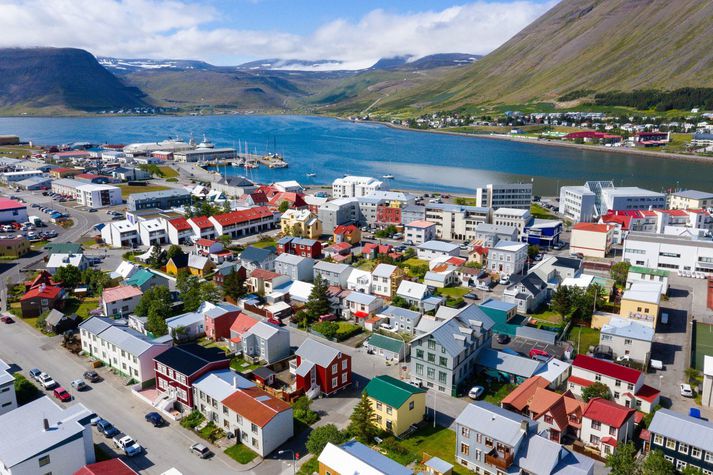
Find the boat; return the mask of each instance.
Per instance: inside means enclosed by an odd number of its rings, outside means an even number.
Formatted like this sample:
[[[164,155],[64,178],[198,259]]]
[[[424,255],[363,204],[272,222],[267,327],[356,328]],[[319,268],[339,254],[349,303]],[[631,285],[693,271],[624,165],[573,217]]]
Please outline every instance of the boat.
[[[395,176],[390,174],[387,174],[382,176],[383,179],[387,179],[392,180],[390,179],[395,179]]]
[[[315,173],[307,173],[306,176],[309,177],[316,177],[317,174]]]
[[[196,148],[199,149],[210,149],[214,148],[214,144],[207,138],[205,134],[204,133],[202,142],[198,144]]]
[[[273,160],[269,162],[268,167],[271,168],[286,168],[288,167],[288,163],[284,161],[280,160]]]

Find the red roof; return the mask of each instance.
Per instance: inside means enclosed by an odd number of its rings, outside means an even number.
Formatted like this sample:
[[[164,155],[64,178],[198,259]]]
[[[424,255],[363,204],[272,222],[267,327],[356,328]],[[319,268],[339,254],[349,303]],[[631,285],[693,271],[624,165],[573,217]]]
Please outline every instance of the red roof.
[[[256,207],[251,209],[229,212],[231,213],[220,214],[213,217],[217,222],[223,226],[227,226],[251,221],[271,217],[272,213],[267,207]]]
[[[222,401],[223,405],[260,427],[264,427],[278,414],[290,409],[289,404],[270,395],[266,392],[257,388],[250,388],[246,389],[239,389]]]
[[[582,416],[600,422],[612,427],[620,428],[626,421],[630,417],[637,411],[635,409],[626,407],[611,401],[601,398],[592,398],[589,402]]]
[[[74,475],[134,475],[138,473],[132,469],[124,462],[120,458],[115,458],[104,461],[86,465],[74,473]]]
[[[650,386],[646,385],[642,385],[642,386],[636,394],[635,397],[641,399],[645,400],[648,402],[652,402],[656,400],[660,395],[660,391]]]
[[[214,224],[205,216],[198,216],[190,218],[190,221],[196,225],[200,229],[207,229],[214,228]]]
[[[274,206],[278,206],[281,202],[285,201],[289,202],[292,207],[297,208],[303,207],[307,205],[303,198],[303,194],[292,192],[279,192],[270,198],[269,203]]]
[[[74,168],[62,167],[58,167],[60,168],[55,168],[51,170],[50,171],[50,172],[61,173],[72,171],[80,172],[82,171]]]
[[[250,276],[263,280],[271,281],[273,279],[281,276],[282,275],[265,269],[256,268],[251,272]]]
[[[641,372],[637,370],[611,362],[579,354],[573,361],[573,366],[604,375],[630,383],[636,384],[641,376]]]
[[[103,177],[100,175],[89,173],[83,173],[75,176],[76,179],[82,178],[87,179],[91,179],[99,178]]]
[[[350,225],[341,225],[337,226],[334,230],[334,234],[336,235],[341,234],[351,233],[357,230],[356,226],[352,224],[348,224]]]
[[[595,382],[587,379],[574,376],[570,376],[568,380],[571,383],[581,386],[586,387],[590,386]]]
[[[216,243],[218,241],[201,238],[194,243],[199,246],[209,247]]]
[[[0,198],[0,211],[5,211],[9,210],[22,209],[26,208],[26,205],[17,201],[9,199],[4,198]]]
[[[333,245],[332,248],[337,251],[344,251],[350,249],[352,247],[350,243],[346,242],[342,242]]]
[[[44,285],[40,285],[33,288],[26,292],[20,300],[23,301],[35,298],[57,299],[62,290],[62,288],[58,286]]]
[[[621,136],[617,135],[608,134],[596,131],[583,131],[579,132],[574,132],[566,135],[562,138],[568,140],[580,138],[584,139],[586,138],[609,139],[621,139]]]
[[[573,229],[577,230],[594,232],[607,233],[612,226],[606,224],[590,223],[584,222],[580,222],[575,224]]]
[[[182,231],[191,230],[192,228],[186,219],[181,217],[180,217],[172,219],[168,222],[178,231]]]
[[[240,312],[236,319],[231,326],[230,331],[237,333],[241,335],[254,326],[258,321],[258,320],[248,315]]]
[[[268,199],[265,193],[261,192],[260,190],[249,195],[253,202],[253,203],[258,204],[266,204],[268,203]]]
[[[615,447],[617,446],[617,440],[612,437],[608,436],[603,438],[602,437],[601,442],[604,444],[609,445]]]

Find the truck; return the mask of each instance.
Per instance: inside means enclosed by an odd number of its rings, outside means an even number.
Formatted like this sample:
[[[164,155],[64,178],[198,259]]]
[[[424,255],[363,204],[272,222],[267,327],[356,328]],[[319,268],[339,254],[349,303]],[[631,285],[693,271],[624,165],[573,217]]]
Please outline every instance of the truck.
[[[124,451],[127,456],[133,456],[142,453],[142,448],[132,437],[122,433],[118,433],[112,440],[115,447]]]
[[[45,225],[44,224],[42,220],[37,216],[28,216],[28,222],[29,222],[35,226],[37,227],[41,227]]]

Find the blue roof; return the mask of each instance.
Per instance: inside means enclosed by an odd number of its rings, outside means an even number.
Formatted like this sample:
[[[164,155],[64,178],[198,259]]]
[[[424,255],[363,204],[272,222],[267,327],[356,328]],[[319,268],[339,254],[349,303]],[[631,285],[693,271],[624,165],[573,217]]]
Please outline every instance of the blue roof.
[[[268,258],[270,255],[274,254],[275,249],[274,247],[260,248],[253,246],[248,246],[240,255],[240,259],[243,260],[255,262],[261,262]]]
[[[393,475],[411,475],[413,472],[402,465],[361,443],[353,440],[342,444],[341,447],[344,451],[357,458],[367,463],[372,467],[386,474]]]
[[[501,311],[508,312],[517,307],[516,304],[494,299],[488,299],[480,305],[481,309],[483,307]]]

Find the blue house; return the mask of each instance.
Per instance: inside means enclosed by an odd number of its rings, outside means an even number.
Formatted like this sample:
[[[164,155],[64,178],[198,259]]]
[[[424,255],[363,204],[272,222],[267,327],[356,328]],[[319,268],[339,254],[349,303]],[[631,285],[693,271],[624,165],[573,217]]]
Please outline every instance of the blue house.
[[[536,245],[543,249],[547,249],[559,242],[561,231],[562,233],[562,222],[558,220],[534,219],[523,229],[523,242],[526,242],[530,245]]]

